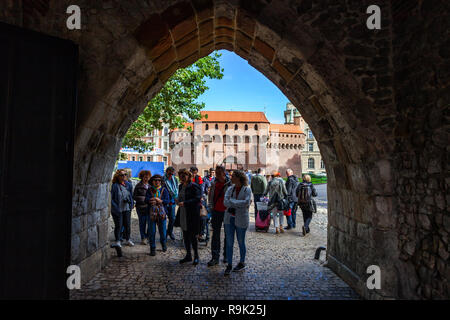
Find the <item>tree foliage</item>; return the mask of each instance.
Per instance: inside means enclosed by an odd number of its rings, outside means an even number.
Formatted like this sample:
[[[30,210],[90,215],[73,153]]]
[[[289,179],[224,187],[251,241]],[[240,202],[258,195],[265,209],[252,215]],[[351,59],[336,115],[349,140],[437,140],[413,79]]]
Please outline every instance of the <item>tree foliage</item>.
[[[200,111],[205,107],[205,103],[197,101],[198,97],[209,89],[206,85],[206,79],[223,79],[223,70],[220,66],[218,58],[222,55],[216,52],[199,60],[188,67],[182,69],[178,69],[169,79],[161,90],[148,104],[144,111],[132,125],[125,136],[122,142],[122,147],[127,148],[132,148],[141,153],[153,149],[152,143],[147,143],[141,139],[154,130],[159,130],[163,128],[163,124],[168,124],[170,129],[183,128],[185,123],[201,119]]]

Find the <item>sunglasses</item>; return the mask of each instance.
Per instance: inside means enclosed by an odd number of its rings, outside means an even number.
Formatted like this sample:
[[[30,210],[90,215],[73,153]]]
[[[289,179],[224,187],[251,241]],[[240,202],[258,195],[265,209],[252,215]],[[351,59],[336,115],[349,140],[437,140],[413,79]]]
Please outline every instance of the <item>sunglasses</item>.
[[[127,176],[127,174],[121,174],[118,176]]]

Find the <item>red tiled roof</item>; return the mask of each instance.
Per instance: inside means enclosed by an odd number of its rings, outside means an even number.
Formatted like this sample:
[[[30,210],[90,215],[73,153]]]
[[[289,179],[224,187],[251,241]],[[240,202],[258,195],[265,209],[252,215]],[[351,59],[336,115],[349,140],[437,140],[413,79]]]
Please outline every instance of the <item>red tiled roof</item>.
[[[283,133],[295,133],[299,134],[304,132],[296,125],[288,124],[270,124],[270,131],[278,132]]]
[[[231,111],[201,111],[202,118],[201,122],[242,122],[265,123],[270,123],[263,112],[253,112]],[[207,119],[203,116],[208,115]]]
[[[191,123],[184,123],[184,128],[180,129],[176,128],[171,131],[185,131],[189,128],[193,129],[193,124]]]

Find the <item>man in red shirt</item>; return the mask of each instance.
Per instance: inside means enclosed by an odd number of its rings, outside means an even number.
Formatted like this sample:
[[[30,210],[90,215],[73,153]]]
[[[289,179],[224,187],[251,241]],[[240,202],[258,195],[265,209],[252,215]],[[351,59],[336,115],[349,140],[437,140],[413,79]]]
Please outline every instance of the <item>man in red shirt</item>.
[[[208,266],[213,266],[219,264],[220,252],[220,235],[226,209],[224,205],[224,196],[227,189],[231,185],[231,181],[225,174],[225,168],[222,166],[217,166],[215,171],[216,175],[215,179],[212,183],[208,196],[208,206],[212,213],[211,223],[213,230],[211,246],[212,259],[208,262]],[[226,262],[226,256],[225,247],[226,239],[225,239],[223,252],[224,258],[224,262]]]
[[[196,183],[202,187],[203,181],[202,177],[199,175],[198,174],[198,168],[196,167],[192,167],[191,166],[190,171],[193,175],[193,182]]]

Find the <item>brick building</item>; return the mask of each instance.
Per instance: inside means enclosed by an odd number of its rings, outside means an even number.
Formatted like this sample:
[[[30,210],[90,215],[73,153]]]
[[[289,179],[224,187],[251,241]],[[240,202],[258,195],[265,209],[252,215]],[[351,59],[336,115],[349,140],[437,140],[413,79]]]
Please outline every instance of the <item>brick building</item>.
[[[292,104],[288,103],[286,107],[285,116],[285,124],[294,124],[295,118],[300,118],[300,126],[305,134],[306,142],[303,147],[301,151],[302,157],[302,173],[326,174],[326,170],[318,145],[317,141],[314,136],[308,124],[304,120],[297,108]]]
[[[144,153],[140,153],[137,151],[132,149],[122,148],[121,152],[127,154],[127,161],[139,161],[160,162],[164,162],[164,166],[166,167],[171,165],[171,156],[169,148],[169,138],[170,138],[168,125],[164,124],[161,130],[155,130],[141,139],[149,143],[154,143],[154,148],[150,151]]]
[[[301,160],[301,151],[305,143],[305,135],[301,128],[302,121],[301,116],[294,116],[292,122],[281,124],[271,124],[263,112],[217,111],[202,111],[202,120],[186,124],[184,129],[174,130],[170,133],[172,164],[176,168],[196,166],[201,174],[218,164],[222,164],[228,169],[255,170],[261,167],[267,171],[278,170],[284,175],[287,168],[291,168],[297,173],[302,173]]]

